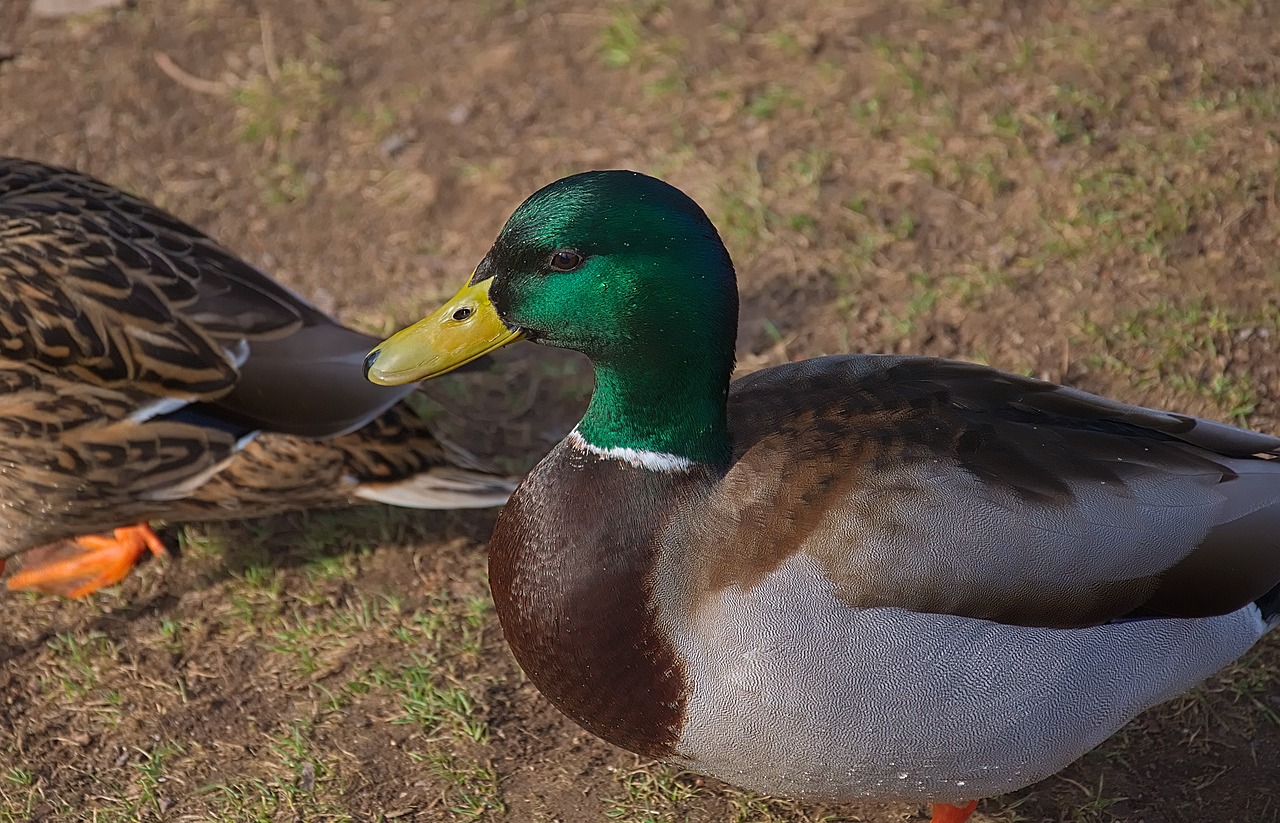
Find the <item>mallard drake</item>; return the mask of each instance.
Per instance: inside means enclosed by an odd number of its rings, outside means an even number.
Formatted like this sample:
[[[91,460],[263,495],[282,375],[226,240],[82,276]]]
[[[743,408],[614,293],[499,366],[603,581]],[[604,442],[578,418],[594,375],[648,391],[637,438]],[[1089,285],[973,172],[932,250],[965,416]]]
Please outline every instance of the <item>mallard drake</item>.
[[[147,551],[164,554],[164,546],[145,521],[246,518],[300,508],[370,501],[434,508],[493,506],[505,502],[514,482],[469,466],[465,454],[448,451],[403,400],[410,391],[372,386],[361,377],[360,361],[376,339],[345,328],[203,234],[157,208],[84,174],[28,160],[0,157],[0,495],[0,570],[5,558],[28,551],[22,571],[7,580],[9,588],[32,588],[78,597],[120,580]]]
[[[1015,790],[1063,768],[1145,709],[1198,683],[1244,653],[1280,616],[1280,439],[1214,422],[1130,405],[979,365],[920,357],[861,355],[830,356],[764,369],[730,384],[737,319],[736,279],[728,253],[704,212],[677,188],[635,172],[605,171],[570,176],[536,192],[515,211],[463,289],[438,311],[383,343],[365,361],[369,379],[388,386],[438,375],[517,339],[581,351],[595,364],[597,388],[582,421],[524,480],[498,518],[490,546],[490,577],[498,615],[517,660],[544,695],[581,726],[616,745],[764,793],[838,799],[869,795],[934,803],[933,821],[964,821],[979,798]]]

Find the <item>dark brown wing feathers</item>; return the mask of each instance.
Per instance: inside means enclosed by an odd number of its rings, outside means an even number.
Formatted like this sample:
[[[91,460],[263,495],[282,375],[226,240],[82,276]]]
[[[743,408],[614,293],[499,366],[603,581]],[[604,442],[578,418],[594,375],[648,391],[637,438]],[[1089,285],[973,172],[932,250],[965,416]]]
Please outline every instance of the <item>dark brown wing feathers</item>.
[[[805,551],[821,563],[842,596],[852,603],[944,612],[1030,625],[1071,626],[1101,622],[1141,610],[1185,617],[1229,612],[1261,597],[1280,581],[1280,462],[1280,439],[1198,419],[1135,407],[976,365],[923,358],[856,356],[825,358],[769,369],[740,380],[731,388],[729,417],[735,460],[701,518],[712,526],[690,524],[709,590],[759,580],[796,552]]]
[[[142,201],[80,173],[23,160],[0,158],[0,345],[6,357],[80,381],[156,394],[212,401],[240,424],[311,437],[330,436],[359,428],[413,389],[376,387],[364,380],[358,363],[377,340],[343,328],[197,230]]]

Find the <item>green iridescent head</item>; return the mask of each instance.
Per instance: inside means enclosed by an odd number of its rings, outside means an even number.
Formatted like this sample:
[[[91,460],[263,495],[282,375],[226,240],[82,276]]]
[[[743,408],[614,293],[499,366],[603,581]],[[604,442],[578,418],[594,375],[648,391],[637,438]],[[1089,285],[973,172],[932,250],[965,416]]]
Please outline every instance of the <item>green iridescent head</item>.
[[[389,339],[370,355],[365,368],[373,381],[392,385],[443,373],[519,338],[582,352],[596,365],[597,391],[578,431],[590,442],[602,448],[623,447],[675,454],[697,460],[721,461],[727,457],[724,408],[737,325],[737,293],[732,263],[715,229],[700,207],[680,190],[654,178],[631,171],[595,171],[564,178],[534,193],[514,212],[464,288],[438,312]]]

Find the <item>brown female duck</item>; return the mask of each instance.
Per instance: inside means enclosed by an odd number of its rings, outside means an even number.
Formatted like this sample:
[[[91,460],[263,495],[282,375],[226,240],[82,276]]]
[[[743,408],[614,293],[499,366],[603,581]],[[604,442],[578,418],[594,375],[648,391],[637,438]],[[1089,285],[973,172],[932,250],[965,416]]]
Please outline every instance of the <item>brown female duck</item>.
[[[345,328],[197,230],[139,199],[78,172],[23,159],[0,158],[0,498],[0,560],[28,551],[22,570],[7,581],[10,588],[31,588],[78,597],[122,579],[144,553],[165,550],[145,521],[247,518],[300,508],[374,501],[428,508],[494,506],[506,500],[512,481],[470,467],[464,454],[446,450],[402,399],[410,392],[372,386],[362,379],[359,363],[374,339]]]

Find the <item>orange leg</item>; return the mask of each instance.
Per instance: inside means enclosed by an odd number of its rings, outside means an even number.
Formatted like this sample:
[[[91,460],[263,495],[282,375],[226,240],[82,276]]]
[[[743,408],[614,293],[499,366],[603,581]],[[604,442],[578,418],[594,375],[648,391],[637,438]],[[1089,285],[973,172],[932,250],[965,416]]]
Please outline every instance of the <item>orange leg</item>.
[[[123,579],[149,549],[156,557],[168,554],[164,544],[146,523],[115,529],[112,536],[90,535],[76,538],[73,544],[81,548],[68,556],[64,554],[55,559],[27,561],[22,570],[7,581],[9,590],[30,589],[73,598],[81,598],[101,588],[112,585]]]
[[[947,803],[933,804],[931,823],[965,823],[976,808],[978,801],[974,800],[964,806],[957,806]]]

